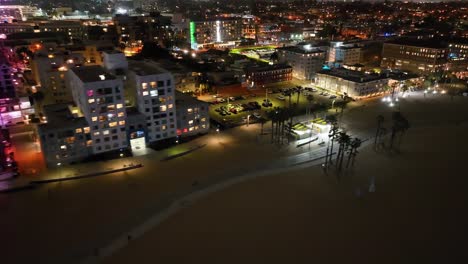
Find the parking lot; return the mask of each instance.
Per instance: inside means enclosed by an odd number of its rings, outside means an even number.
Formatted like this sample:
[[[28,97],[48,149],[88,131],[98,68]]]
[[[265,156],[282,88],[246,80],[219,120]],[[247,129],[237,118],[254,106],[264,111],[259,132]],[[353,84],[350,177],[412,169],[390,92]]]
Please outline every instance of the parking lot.
[[[322,111],[341,101],[343,98],[321,91],[319,88],[305,87],[300,88],[294,87],[284,88],[264,89],[263,93],[258,91],[249,94],[243,95],[224,96],[214,95],[210,99],[210,117],[215,121],[223,125],[230,126],[234,126],[247,123],[247,117],[250,123],[258,122],[259,118],[267,118],[267,112],[276,107],[285,108],[291,107],[294,115],[299,115],[306,114],[308,109],[311,108],[313,112]]]

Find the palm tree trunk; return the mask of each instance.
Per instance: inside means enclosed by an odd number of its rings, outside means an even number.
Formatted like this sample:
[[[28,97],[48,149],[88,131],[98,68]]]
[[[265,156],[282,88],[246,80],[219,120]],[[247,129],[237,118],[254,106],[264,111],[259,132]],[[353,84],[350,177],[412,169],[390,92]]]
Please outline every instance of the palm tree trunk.
[[[271,126],[271,142],[273,145],[274,141],[274,131],[275,133],[274,128],[274,121],[272,118],[271,123],[272,121]]]
[[[334,135],[331,140],[331,145],[329,163],[332,164],[333,153],[334,147]]]
[[[374,148],[376,148],[376,145],[378,140],[380,129],[380,122],[379,122],[377,127],[376,136],[375,134]]]
[[[396,134],[396,129],[394,128],[392,128],[392,132],[390,141],[390,145],[389,148],[392,149],[393,147],[394,142]]]
[[[348,168],[350,164],[351,159],[354,154],[354,148],[351,148],[350,153],[349,152],[347,161],[346,165],[346,168]]]

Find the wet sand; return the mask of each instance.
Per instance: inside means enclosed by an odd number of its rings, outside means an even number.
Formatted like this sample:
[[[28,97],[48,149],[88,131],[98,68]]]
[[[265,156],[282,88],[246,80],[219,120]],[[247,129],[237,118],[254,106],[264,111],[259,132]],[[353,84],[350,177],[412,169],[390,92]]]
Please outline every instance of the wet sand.
[[[106,263],[320,263],[465,263],[468,258],[467,220],[466,209],[468,179],[465,166],[468,152],[468,141],[459,136],[468,131],[468,125],[449,125],[443,128],[412,128],[403,139],[400,154],[376,153],[370,148],[365,149],[358,157],[356,168],[338,181],[334,175],[326,175],[317,167],[296,170],[286,173],[264,177],[236,185],[201,199],[189,207],[180,211],[161,224],[139,238],[131,241],[128,246],[106,259]],[[368,193],[369,178],[375,176],[376,192]],[[363,196],[356,196],[356,188],[361,188]]]

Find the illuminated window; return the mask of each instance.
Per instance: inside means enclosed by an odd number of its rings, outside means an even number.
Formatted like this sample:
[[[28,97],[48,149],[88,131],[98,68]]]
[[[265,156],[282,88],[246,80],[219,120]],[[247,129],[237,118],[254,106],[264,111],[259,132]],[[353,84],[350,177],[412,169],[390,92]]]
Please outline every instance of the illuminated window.
[[[88,140],[87,142],[86,140],[86,146],[91,146],[92,144],[92,140]]]
[[[94,131],[94,136],[97,136],[101,134],[99,133],[101,132],[97,131],[95,133]]]
[[[206,120],[206,118],[204,117],[200,119],[202,120],[200,121],[205,122]]]
[[[61,145],[61,147],[59,147],[63,150],[66,150],[67,149],[66,145]]]
[[[123,106],[123,104],[117,104],[117,109],[121,109]]]
[[[148,91],[143,91],[142,95],[145,96],[147,96],[149,94]]]
[[[150,82],[151,89],[152,88],[156,88],[157,86],[156,87],[156,82]]]
[[[87,90],[87,95],[88,97],[92,97],[94,95],[94,91],[92,90]]]
[[[95,117],[92,117],[92,121],[95,122],[97,121],[97,117],[93,116]]]
[[[148,85],[146,84],[148,83],[142,83],[142,89],[146,90]]]
[[[75,133],[82,133],[82,129],[81,128],[77,128],[75,131]]]
[[[95,101],[95,99],[88,99],[88,103],[94,103]]]
[[[115,110],[115,105],[108,105],[107,108],[108,111],[112,111]]]
[[[189,131],[193,131],[194,129],[194,127],[190,127],[189,130]]]
[[[192,110],[194,109],[191,108],[187,109],[188,114],[189,113],[192,113],[194,111]]]
[[[173,104],[169,104],[168,107],[170,109],[174,108],[173,107]]]
[[[85,133],[90,133],[90,128],[89,127],[85,127],[84,130]]]
[[[108,135],[109,134],[109,130],[105,130],[104,132],[103,130],[103,135]]]
[[[202,128],[206,128],[206,125],[204,124],[202,124]]]
[[[191,125],[193,124],[193,120],[189,120],[188,124]]]
[[[125,126],[125,121],[119,121],[119,125],[123,126],[124,124]]]
[[[161,131],[162,129],[163,131],[167,129],[167,126],[166,125],[162,125],[161,127]]]
[[[123,117],[124,116],[124,112],[119,112],[118,115],[118,117]]]
[[[161,105],[160,107],[160,111],[163,112],[167,110],[167,106],[165,105]]]
[[[117,126],[117,122],[111,122],[110,124],[109,122],[109,127],[113,127]]]
[[[151,90],[150,93],[151,97],[159,96],[158,95],[158,91],[156,90]]]

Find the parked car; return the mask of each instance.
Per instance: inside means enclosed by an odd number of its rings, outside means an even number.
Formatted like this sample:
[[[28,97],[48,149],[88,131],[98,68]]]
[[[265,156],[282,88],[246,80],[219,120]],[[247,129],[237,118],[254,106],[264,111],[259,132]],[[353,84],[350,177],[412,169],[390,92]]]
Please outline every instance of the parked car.
[[[328,97],[330,98],[328,99],[334,99],[338,97],[336,95],[332,95]]]
[[[261,113],[255,112],[254,111],[253,115],[255,118],[260,119],[262,116],[259,114]]]
[[[280,100],[283,100],[283,102],[286,98],[282,95],[278,95],[276,98]]]

